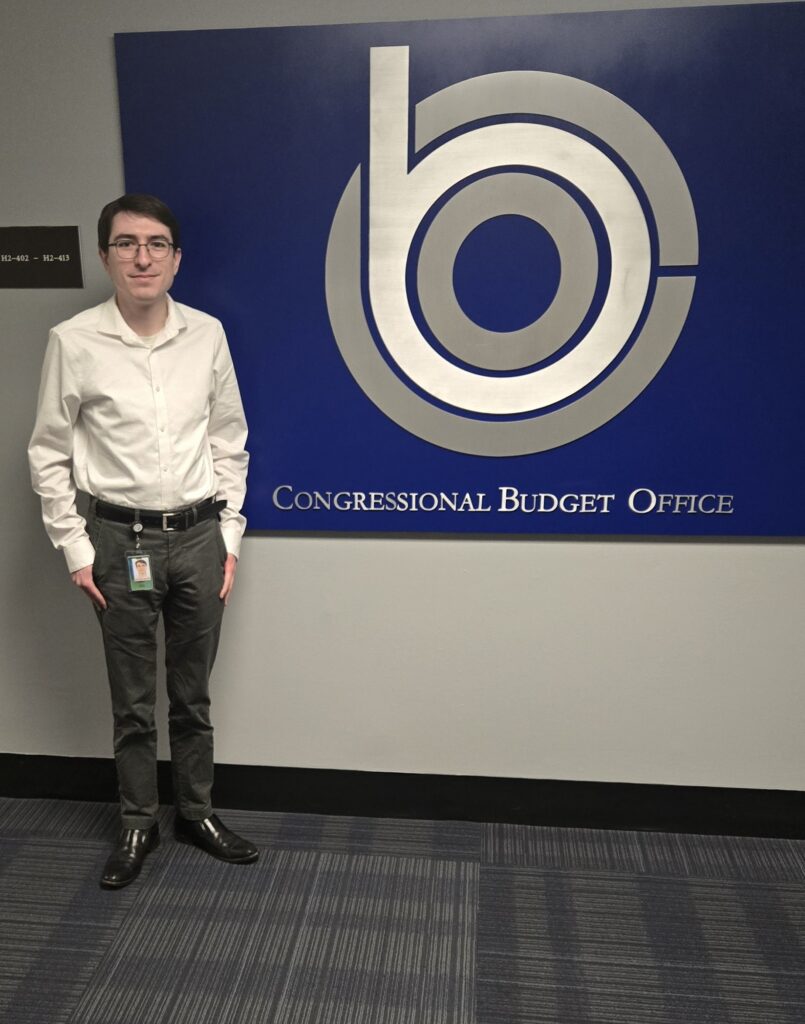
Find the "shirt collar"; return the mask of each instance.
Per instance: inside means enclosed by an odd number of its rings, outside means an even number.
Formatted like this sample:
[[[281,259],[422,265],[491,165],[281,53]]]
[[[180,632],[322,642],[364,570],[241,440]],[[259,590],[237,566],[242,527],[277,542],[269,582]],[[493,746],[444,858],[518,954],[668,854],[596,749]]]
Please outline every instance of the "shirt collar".
[[[100,308],[99,331],[119,338],[126,344],[137,346],[142,346],[143,342],[127,323],[120,312],[113,294]],[[161,345],[175,337],[187,326],[186,321],[181,310],[171,297],[167,294],[168,310],[167,318],[164,326],[155,339],[153,347]]]

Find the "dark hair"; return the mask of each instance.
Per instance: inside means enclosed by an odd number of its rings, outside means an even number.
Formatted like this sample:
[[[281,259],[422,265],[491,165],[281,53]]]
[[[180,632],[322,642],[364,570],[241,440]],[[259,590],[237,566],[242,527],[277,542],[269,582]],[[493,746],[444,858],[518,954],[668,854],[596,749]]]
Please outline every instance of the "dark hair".
[[[108,252],[112,222],[117,213],[124,212],[150,217],[166,226],[170,231],[175,250],[180,249],[180,230],[178,222],[168,206],[159,199],[149,194],[132,193],[124,195],[106,205],[101,212],[98,222],[98,247],[104,252]]]

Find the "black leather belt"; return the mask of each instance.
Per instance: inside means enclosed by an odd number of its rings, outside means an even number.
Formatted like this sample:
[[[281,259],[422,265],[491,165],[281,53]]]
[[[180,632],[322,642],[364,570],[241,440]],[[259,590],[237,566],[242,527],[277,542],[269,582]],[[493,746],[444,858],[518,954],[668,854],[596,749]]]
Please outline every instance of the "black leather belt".
[[[193,506],[177,510],[165,511],[142,509],[134,509],[109,503],[98,499],[95,505],[95,511],[99,518],[131,525],[138,521],[145,527],[157,527],[165,532],[184,531],[204,520],[216,517],[227,504],[226,500],[216,500],[211,497]]]

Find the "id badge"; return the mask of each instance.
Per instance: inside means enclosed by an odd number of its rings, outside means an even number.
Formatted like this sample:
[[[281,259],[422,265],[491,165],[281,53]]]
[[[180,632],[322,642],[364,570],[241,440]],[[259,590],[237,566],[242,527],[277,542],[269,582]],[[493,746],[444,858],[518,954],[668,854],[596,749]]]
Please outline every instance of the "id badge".
[[[125,554],[130,590],[132,591],[153,590],[153,582],[150,558],[150,554],[141,550],[133,551]]]

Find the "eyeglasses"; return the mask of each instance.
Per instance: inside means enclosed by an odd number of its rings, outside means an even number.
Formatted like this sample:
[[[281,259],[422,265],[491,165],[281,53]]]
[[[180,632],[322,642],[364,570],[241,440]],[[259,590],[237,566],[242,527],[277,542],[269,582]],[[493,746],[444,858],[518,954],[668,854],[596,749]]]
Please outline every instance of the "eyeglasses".
[[[141,247],[145,246],[152,259],[161,260],[166,258],[175,246],[171,243],[164,239],[153,239],[145,243],[139,243],[131,239],[123,239],[116,242],[109,242],[109,248],[114,247],[117,251],[118,258],[125,261],[130,261],[134,260]]]

